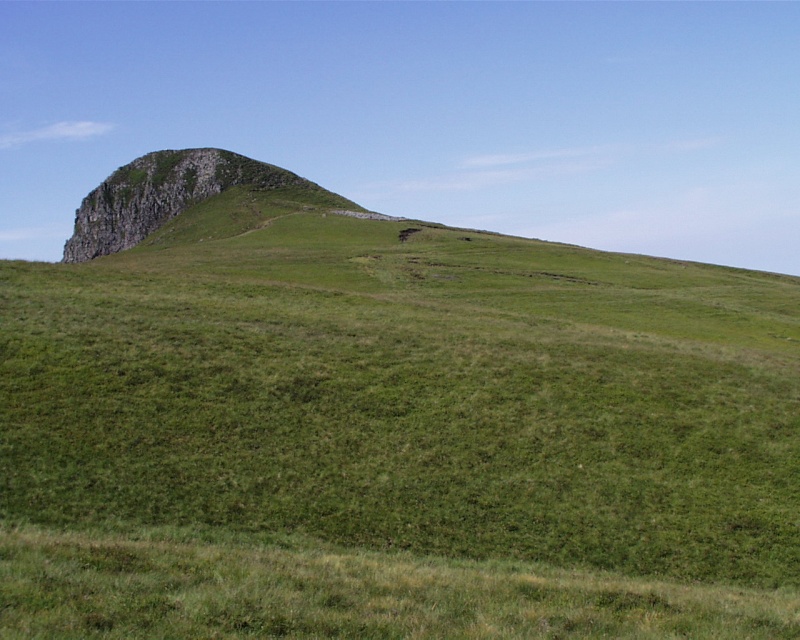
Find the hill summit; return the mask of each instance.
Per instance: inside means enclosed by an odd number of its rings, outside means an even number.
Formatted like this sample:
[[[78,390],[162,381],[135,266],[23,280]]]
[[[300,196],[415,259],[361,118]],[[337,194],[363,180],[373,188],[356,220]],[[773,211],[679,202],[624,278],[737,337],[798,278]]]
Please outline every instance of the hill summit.
[[[228,151],[210,148],[159,151],[147,154],[120,168],[86,196],[76,212],[73,236],[66,242],[63,258],[64,263],[79,263],[134,247],[151,233],[188,208],[235,186],[248,185],[259,190],[269,190],[286,187],[296,187],[322,191],[321,187],[287,170]]]

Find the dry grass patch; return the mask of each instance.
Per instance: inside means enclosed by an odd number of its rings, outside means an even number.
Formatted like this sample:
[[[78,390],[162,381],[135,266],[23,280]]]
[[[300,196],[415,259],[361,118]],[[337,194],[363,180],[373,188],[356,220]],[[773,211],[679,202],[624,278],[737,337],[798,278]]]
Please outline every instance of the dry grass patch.
[[[60,532],[30,527],[4,528],[0,532],[0,592],[3,604],[0,614],[0,633],[3,637],[210,638],[268,637],[455,638],[521,638],[594,637],[793,638],[800,632],[800,594],[794,590],[772,591],[630,579],[610,573],[566,571],[540,565],[517,563],[460,561],[340,549],[297,538],[294,549],[255,543],[244,536],[224,543],[186,542],[190,531],[143,530],[132,533],[143,540],[84,532]]]

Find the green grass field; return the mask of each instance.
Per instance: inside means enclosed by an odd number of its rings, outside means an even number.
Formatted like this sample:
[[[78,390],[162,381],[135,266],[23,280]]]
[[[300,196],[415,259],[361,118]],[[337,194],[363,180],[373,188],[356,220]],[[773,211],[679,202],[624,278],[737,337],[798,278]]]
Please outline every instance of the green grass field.
[[[257,191],[235,188],[181,215],[135,249],[76,266],[0,261],[0,583],[0,632],[11,637],[244,637],[249,634],[297,637],[797,637],[800,630],[800,278],[603,252],[422,223],[358,220],[329,212],[356,205],[322,192]]]

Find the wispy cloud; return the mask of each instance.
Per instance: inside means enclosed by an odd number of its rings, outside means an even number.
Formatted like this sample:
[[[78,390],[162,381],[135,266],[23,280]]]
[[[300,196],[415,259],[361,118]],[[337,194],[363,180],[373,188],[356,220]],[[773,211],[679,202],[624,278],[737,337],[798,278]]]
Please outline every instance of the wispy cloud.
[[[609,152],[610,148],[598,147],[589,147],[585,148],[571,148],[510,154],[492,154],[472,156],[463,160],[461,164],[462,168],[481,168],[548,161],[597,156]]]
[[[721,136],[675,140],[668,142],[661,147],[667,151],[684,152],[702,150],[711,148],[724,144],[725,138]]]
[[[420,178],[370,185],[365,189],[373,195],[378,192],[383,195],[434,192],[466,192],[525,182],[538,182],[588,174],[607,169],[624,162],[630,162],[647,155],[669,155],[677,153],[690,153],[724,144],[724,138],[717,136],[679,139],[653,144],[608,144],[591,146],[533,150],[526,152],[477,154],[463,158],[449,171]]]
[[[421,179],[396,182],[383,186],[395,192],[469,191],[522,182],[537,181],[590,172],[605,168],[614,162],[613,148],[593,147],[536,151],[525,153],[476,155],[462,159],[452,171]]]
[[[464,159],[460,165],[462,169],[484,169],[514,165],[525,165],[540,168],[565,166],[565,161],[580,161],[585,166],[606,166],[611,160],[647,152],[649,147],[642,145],[610,144],[594,146],[541,150],[520,153],[475,155]],[[709,136],[696,138],[676,139],[649,148],[657,152],[688,152],[712,148],[724,143],[725,138],[721,136]]]
[[[465,170],[434,176],[430,178],[397,182],[391,185],[394,190],[404,192],[439,191],[471,191],[503,185],[529,181],[534,181],[584,173],[601,169],[609,164],[606,159],[597,158],[566,161],[538,166],[525,166],[501,168],[490,168],[475,170]]]
[[[81,140],[106,134],[114,128],[113,124],[109,123],[86,121],[64,121],[32,130],[9,133],[0,135],[0,148],[11,148],[38,141],[67,140]]]

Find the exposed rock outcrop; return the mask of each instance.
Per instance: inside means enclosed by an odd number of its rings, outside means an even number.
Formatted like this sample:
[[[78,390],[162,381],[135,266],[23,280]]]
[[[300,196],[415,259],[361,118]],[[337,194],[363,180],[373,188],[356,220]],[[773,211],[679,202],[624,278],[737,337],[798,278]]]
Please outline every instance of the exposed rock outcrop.
[[[387,215],[373,212],[363,211],[354,211],[339,209],[335,209],[330,212],[333,214],[362,219],[384,221],[404,221],[408,218]]]
[[[188,208],[233,186],[248,184],[260,189],[270,189],[288,186],[319,187],[289,171],[230,152],[217,149],[192,149],[177,151],[161,151],[148,154],[117,170],[98,187],[88,194],[76,212],[74,234],[65,244],[63,262],[70,263],[82,262],[133,247],[166,222]]]

